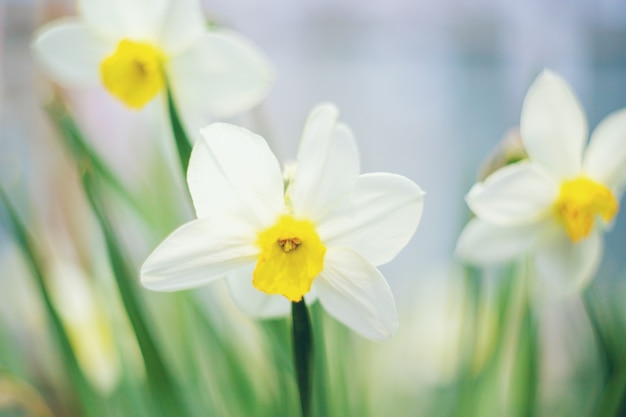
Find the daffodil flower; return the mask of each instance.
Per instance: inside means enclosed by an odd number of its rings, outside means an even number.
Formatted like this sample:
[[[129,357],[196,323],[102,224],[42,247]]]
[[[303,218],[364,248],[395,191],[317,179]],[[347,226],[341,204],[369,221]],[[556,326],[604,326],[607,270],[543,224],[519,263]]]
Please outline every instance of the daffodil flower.
[[[121,377],[121,371],[120,360],[115,342],[114,329],[98,302],[96,293],[81,269],[70,263],[59,261],[54,264],[52,269],[51,292],[55,306],[59,311],[66,331],[79,364],[89,381],[103,394],[109,395],[119,382]]]
[[[316,297],[331,315],[367,338],[382,339],[390,336],[397,328],[397,314],[393,296],[386,281],[376,266],[390,261],[407,243],[416,229],[422,213],[423,193],[416,184],[402,176],[385,173],[359,175],[358,151],[350,128],[337,121],[338,112],[334,106],[327,104],[314,108],[304,128],[295,168],[287,169],[285,181],[278,162],[264,139],[242,128],[222,123],[209,124],[193,148],[188,170],[187,180],[198,219],[184,225],[172,233],[146,260],[141,270],[141,282],[147,288],[159,291],[172,291],[197,287],[226,277],[233,298],[242,310],[256,317],[269,317],[286,314],[292,302],[300,301],[304,295],[310,303]]]
[[[113,96],[131,109],[141,109],[169,86],[183,115],[192,114],[196,117],[209,113],[213,117],[227,117],[254,107],[265,95],[273,79],[272,71],[265,58],[250,42],[232,31],[221,29],[207,30],[197,0],[113,0],[79,0],[78,5],[79,17],[62,19],[50,23],[40,30],[33,44],[34,49],[43,67],[56,82],[71,87],[102,85]]]
[[[465,199],[476,216],[466,227],[459,238],[457,249],[462,258],[477,264],[495,263],[530,254],[537,274],[555,289],[568,292],[584,287],[594,275],[602,256],[602,233],[618,213],[620,194],[626,182],[626,109],[615,112],[604,119],[593,132],[589,144],[585,147],[588,133],[587,120],[578,100],[564,80],[556,74],[546,70],[537,78],[528,91],[523,106],[520,124],[521,139],[528,154],[528,159],[500,169],[472,188]]]

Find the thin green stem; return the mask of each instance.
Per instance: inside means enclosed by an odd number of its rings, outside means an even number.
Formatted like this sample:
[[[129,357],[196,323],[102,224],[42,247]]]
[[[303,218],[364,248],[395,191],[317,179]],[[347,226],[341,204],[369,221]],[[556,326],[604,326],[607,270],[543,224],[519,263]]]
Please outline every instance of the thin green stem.
[[[185,178],[192,148],[177,110],[172,95],[170,88],[168,86],[167,93],[167,104],[170,122],[172,131],[175,141],[183,178]]]
[[[294,358],[301,408],[303,417],[309,417],[311,409],[311,391],[312,386],[311,381],[311,365],[313,357],[313,351],[311,323],[307,307],[303,298],[300,302],[292,302],[292,332],[293,340]]]

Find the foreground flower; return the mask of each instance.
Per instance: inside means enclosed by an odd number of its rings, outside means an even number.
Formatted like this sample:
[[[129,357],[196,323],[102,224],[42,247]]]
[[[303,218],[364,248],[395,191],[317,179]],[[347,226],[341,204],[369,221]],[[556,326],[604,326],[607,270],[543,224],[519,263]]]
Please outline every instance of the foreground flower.
[[[201,114],[208,110],[213,117],[225,117],[247,110],[258,103],[266,94],[272,79],[272,71],[261,53],[245,39],[233,32],[225,30],[207,30],[197,0],[139,0],[127,1],[81,0],[78,4],[79,18],[68,18],[52,22],[41,30],[34,43],[34,49],[43,66],[56,81],[67,86],[86,86],[102,84],[108,92],[130,108],[141,109],[169,86],[178,106],[182,107],[182,113]]]
[[[593,133],[589,145],[585,148],[588,131],[586,118],[578,101],[564,80],[553,72],[544,71],[531,86],[524,101],[520,123],[521,137],[529,159],[500,169],[472,188],[466,199],[476,217],[468,224],[460,237],[457,248],[458,254],[470,262],[484,264],[506,261],[527,253],[531,254],[537,273],[562,290],[580,289],[587,284],[597,269],[602,255],[601,233],[617,214],[620,195],[626,180],[626,109],[615,112],[602,121]]]
[[[184,225],[170,235],[148,258],[141,269],[141,282],[152,290],[171,291],[195,287],[226,277],[233,298],[243,310],[257,317],[266,317],[287,314],[291,302],[300,301],[305,294],[309,302],[317,296],[326,310],[337,319],[367,337],[375,340],[389,337],[397,328],[397,314],[393,297],[384,278],[375,266],[389,262],[408,243],[420,220],[423,204],[423,192],[416,184],[404,177],[385,173],[359,175],[358,152],[350,129],[337,121],[338,113],[333,105],[321,105],[312,111],[304,129],[296,166],[284,180],[278,163],[264,139],[242,128],[222,123],[213,124],[202,130],[202,139],[195,144],[190,161],[187,179],[198,219]]]

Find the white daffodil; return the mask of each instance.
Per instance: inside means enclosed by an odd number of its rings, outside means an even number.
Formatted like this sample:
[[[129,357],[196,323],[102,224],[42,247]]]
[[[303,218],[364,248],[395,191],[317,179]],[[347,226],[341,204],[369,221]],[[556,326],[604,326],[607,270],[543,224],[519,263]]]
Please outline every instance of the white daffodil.
[[[182,113],[197,115],[209,112],[212,117],[226,117],[246,110],[257,104],[265,95],[272,81],[273,73],[265,58],[250,42],[234,32],[222,29],[208,30],[205,23],[197,0],[78,0],[79,17],[57,20],[45,26],[36,37],[33,47],[43,67],[59,83],[66,86],[89,86],[101,84],[111,94],[132,109],[141,109],[169,86],[178,106],[182,107]]]
[[[382,339],[390,336],[397,328],[397,314],[393,297],[387,282],[375,266],[388,262],[406,245],[416,229],[422,213],[423,193],[416,184],[402,176],[385,173],[359,175],[358,151],[350,128],[339,122],[336,107],[326,104],[313,109],[304,129],[295,169],[290,168],[285,182],[279,164],[264,139],[242,128],[222,123],[213,124],[202,130],[202,139],[194,145],[189,165],[187,180],[198,219],[184,225],[172,233],[146,260],[141,270],[141,281],[147,288],[160,291],[172,291],[195,287],[226,277],[232,296],[241,309],[258,318],[287,314],[291,301],[298,302],[306,295],[309,302],[318,297],[324,308],[338,320],[370,339]]]
[[[565,81],[554,72],[544,71],[531,86],[524,101],[520,124],[521,139],[528,154],[528,160],[504,167],[490,175],[484,182],[476,183],[465,199],[476,216],[465,228],[459,239],[457,250],[461,257],[473,263],[486,264],[509,260],[524,254],[530,254],[538,274],[560,290],[568,291],[581,288],[587,284],[597,269],[602,255],[602,232],[618,213],[618,202],[626,180],[626,108],[611,114],[600,123],[591,136],[589,144],[585,147],[588,131],[586,117],[578,101]]]
[[[100,392],[107,395],[112,392],[121,379],[121,368],[112,325],[98,303],[97,294],[89,283],[82,270],[75,265],[63,262],[56,262],[52,270],[54,279],[51,283],[51,293],[56,306],[62,318],[64,326],[79,364],[88,379]]]

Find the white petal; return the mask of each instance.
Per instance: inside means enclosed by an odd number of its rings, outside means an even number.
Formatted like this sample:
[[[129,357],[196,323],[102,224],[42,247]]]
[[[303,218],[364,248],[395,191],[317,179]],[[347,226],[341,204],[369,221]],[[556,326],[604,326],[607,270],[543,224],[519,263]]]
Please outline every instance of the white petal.
[[[338,112],[335,106],[330,104],[324,104],[313,109],[305,125],[298,153],[295,177],[288,191],[296,214],[317,221],[347,195],[354,188],[360,168],[358,150],[352,133],[348,127],[337,122]]]
[[[583,164],[583,168],[591,177],[613,189],[618,189],[623,187],[626,182],[626,108],[615,112],[605,118],[592,133],[591,140],[585,154]]]
[[[177,229],[156,248],[144,263],[141,269],[141,281],[144,286],[152,290],[161,291],[171,291],[192,288],[207,284],[217,279],[225,277],[229,272],[255,262],[258,251],[254,244],[255,232],[244,223],[235,218],[227,216],[215,217],[208,219],[199,219],[186,224]]]
[[[422,214],[424,192],[412,181],[399,175],[382,173],[359,175],[354,191],[349,196],[347,203],[331,213],[318,224],[318,232],[324,244],[330,247],[347,247],[357,252],[374,265],[380,265],[392,260],[408,242],[418,226]]]
[[[245,111],[256,105],[265,97],[274,77],[272,68],[259,49],[246,39],[232,31],[221,30],[204,33],[178,55],[171,57],[167,70],[170,83],[177,103],[183,112],[191,112],[193,118],[198,115],[218,117],[228,117]]]
[[[538,275],[548,285],[551,290],[567,295],[582,291],[590,282],[598,268],[602,255],[603,243],[599,232],[595,231],[588,237],[575,245],[564,232],[557,234],[539,248],[535,256],[535,263]]]
[[[228,277],[227,281],[231,296],[239,308],[245,313],[253,317],[262,318],[269,318],[283,316],[288,314],[290,310],[290,304],[289,300],[281,295],[270,295],[260,291],[252,285],[252,276],[255,264],[253,264],[236,271]]]
[[[280,166],[263,138],[243,128],[223,123],[214,123],[202,130],[202,139],[194,145],[190,159],[187,177],[189,188],[198,219],[216,214],[244,210],[247,217],[260,229],[268,226],[274,222],[284,206],[283,181]]]
[[[328,250],[325,259],[324,270],[314,282],[320,302],[328,313],[347,326],[369,339],[380,340],[390,338],[398,328],[398,318],[394,298],[388,285],[381,273],[365,259],[355,252],[348,249],[339,248]]]
[[[544,217],[549,211],[558,195],[558,186],[556,182],[542,172],[533,164],[527,161],[523,161],[497,170],[482,183],[476,184],[467,195],[466,200],[472,211],[480,218],[491,223],[506,226],[510,226],[533,223]]]
[[[577,175],[580,171],[583,147],[587,138],[588,130],[586,117],[577,99],[566,82],[558,75],[550,71],[544,71],[530,87],[523,104],[520,125],[520,129],[522,140],[531,160],[561,179]]]
[[[456,255],[462,260],[470,264],[487,266],[503,263],[525,255],[529,252],[541,234],[543,223],[519,226],[499,226],[474,218],[464,228],[457,242]]]
[[[85,25],[77,20],[68,18],[56,21],[43,27],[38,33],[33,44],[34,52],[44,68],[54,80],[65,86],[94,86],[100,84],[100,65],[103,59],[114,50],[115,42],[109,39],[97,36]]]
[[[159,36],[160,40],[159,45],[171,55],[175,55],[179,53],[198,38],[201,37],[206,30],[201,7],[197,0],[177,0],[175,1],[170,1],[163,17],[163,22]]]
[[[171,0],[109,0],[105,1],[99,0],[79,0],[78,9],[86,24],[96,31],[105,35],[120,38],[128,38],[148,40],[156,40],[160,25],[170,5]]]

